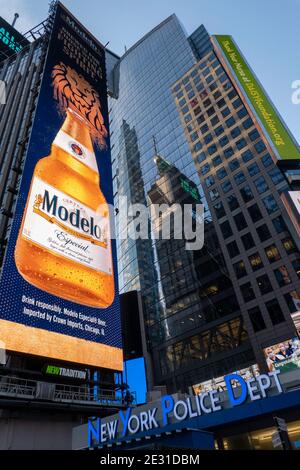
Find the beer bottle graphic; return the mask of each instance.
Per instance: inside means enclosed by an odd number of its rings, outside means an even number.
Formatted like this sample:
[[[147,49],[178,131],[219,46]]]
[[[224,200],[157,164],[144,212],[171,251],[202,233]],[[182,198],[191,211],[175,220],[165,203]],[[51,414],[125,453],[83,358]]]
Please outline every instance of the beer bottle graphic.
[[[105,308],[111,305],[115,297],[108,205],[100,188],[100,179],[88,122],[77,110],[69,107],[65,120],[52,145],[50,155],[39,160],[35,167],[27,202],[15,249],[15,260],[18,271],[27,282],[58,297],[84,305],[99,308]]]

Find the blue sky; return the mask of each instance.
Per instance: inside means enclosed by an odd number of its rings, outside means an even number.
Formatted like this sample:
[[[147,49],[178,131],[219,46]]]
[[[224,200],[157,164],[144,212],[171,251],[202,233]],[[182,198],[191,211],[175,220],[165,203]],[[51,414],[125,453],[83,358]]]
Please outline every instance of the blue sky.
[[[291,85],[294,80],[300,80],[300,30],[299,26],[300,0],[253,0],[249,2],[238,0],[163,0],[110,0],[105,2],[101,0],[64,0],[63,2],[99,40],[106,44],[109,40],[109,48],[118,54],[122,54],[125,46],[129,47],[156,25],[172,13],[176,13],[189,34],[198,26],[203,23],[211,34],[231,34],[236,40],[245,56],[300,144],[300,105],[293,104],[291,98],[292,92]],[[46,18],[48,9],[48,0],[0,0],[0,15],[11,21],[16,10],[20,15],[17,26],[23,32]]]

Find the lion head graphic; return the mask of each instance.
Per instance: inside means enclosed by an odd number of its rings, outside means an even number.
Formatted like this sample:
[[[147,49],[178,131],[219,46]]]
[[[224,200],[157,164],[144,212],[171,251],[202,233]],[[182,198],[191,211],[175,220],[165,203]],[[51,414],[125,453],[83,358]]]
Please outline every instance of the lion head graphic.
[[[52,75],[54,90],[54,97],[58,104],[59,110],[63,115],[68,107],[75,108],[88,121],[90,129],[91,136],[94,142],[102,148],[106,148],[106,142],[105,140],[108,134],[104,124],[99,95],[83,76],[78,74],[75,70],[61,62],[53,67]]]

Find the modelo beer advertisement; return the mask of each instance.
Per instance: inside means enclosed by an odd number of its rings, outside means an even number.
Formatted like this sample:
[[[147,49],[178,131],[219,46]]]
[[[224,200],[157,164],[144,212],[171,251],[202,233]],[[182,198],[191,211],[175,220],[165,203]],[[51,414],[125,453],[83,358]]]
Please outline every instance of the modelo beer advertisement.
[[[111,164],[109,141],[105,57],[104,48],[58,3],[45,65],[37,108],[32,129],[1,282],[0,339],[8,350],[117,370],[122,370],[122,353],[115,242],[110,237],[112,222],[108,205],[113,203]]]

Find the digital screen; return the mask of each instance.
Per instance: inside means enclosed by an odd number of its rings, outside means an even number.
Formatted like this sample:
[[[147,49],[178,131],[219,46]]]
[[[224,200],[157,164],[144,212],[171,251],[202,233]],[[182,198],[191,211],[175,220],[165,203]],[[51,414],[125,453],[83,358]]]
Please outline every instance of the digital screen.
[[[116,254],[116,246],[110,236],[113,220],[113,198],[104,49],[65,8],[58,4],[56,10],[36,111],[31,134],[0,284],[1,293],[0,310],[0,338],[7,350],[121,371],[123,366]]]
[[[273,371],[277,369],[282,373],[297,369],[300,367],[300,341],[298,337],[293,338],[274,345],[268,347],[264,349],[264,353],[269,371]]]
[[[208,392],[216,389],[221,392],[226,390],[226,384],[223,376],[219,376],[221,377],[214,378],[200,383],[192,386],[193,391],[195,395],[197,395],[203,392]],[[253,364],[253,365],[243,369],[233,372],[233,373],[238,375],[242,377],[246,381],[250,379],[254,378],[260,374],[259,368],[257,364]],[[232,383],[233,387],[241,385],[237,382],[236,384]]]

